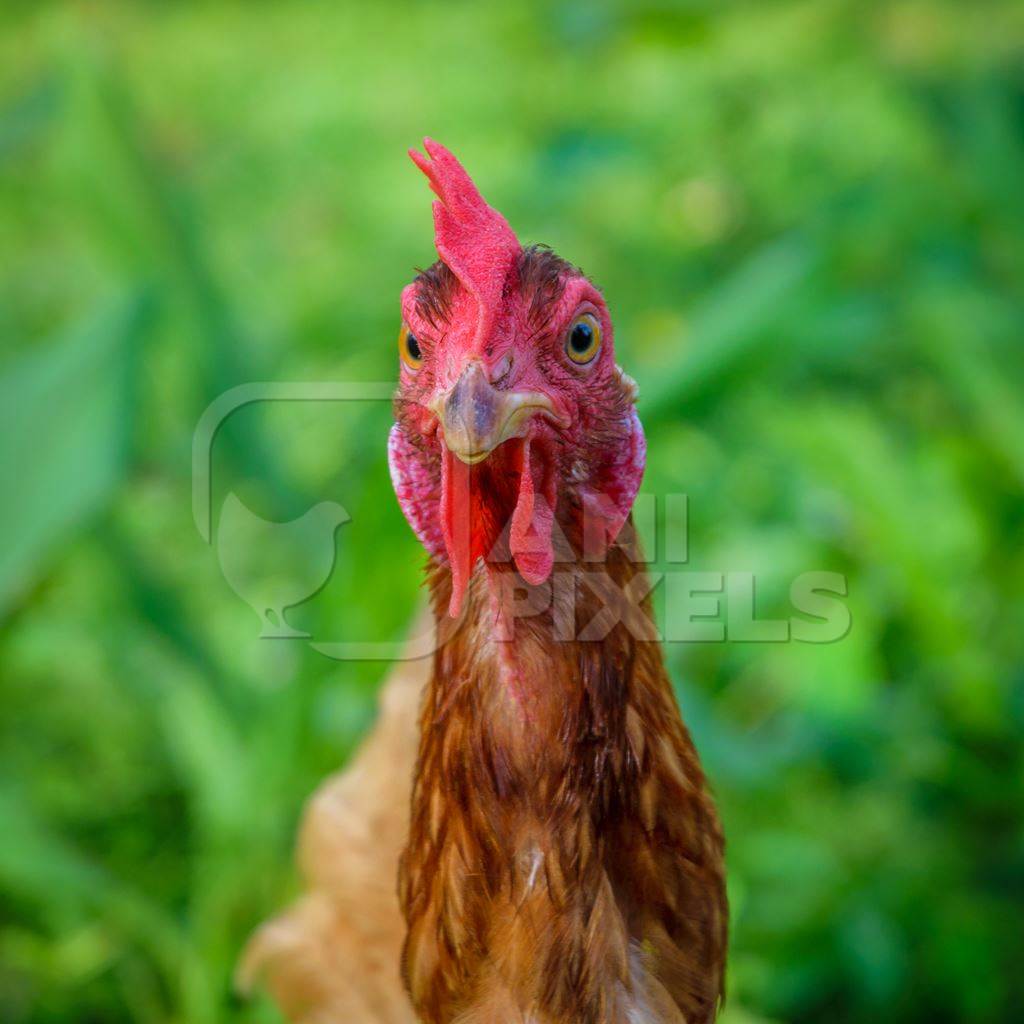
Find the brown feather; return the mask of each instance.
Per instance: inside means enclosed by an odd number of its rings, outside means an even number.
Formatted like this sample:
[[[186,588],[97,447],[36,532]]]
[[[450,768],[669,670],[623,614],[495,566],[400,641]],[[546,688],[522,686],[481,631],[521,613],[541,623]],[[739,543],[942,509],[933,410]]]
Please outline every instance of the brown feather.
[[[400,896],[408,927],[402,970],[416,1009],[426,1024],[504,1020],[559,1024],[623,1024],[641,1021],[701,1023],[713,1019],[722,991],[727,921],[722,834],[691,739],[682,724],[657,643],[639,641],[620,622],[601,643],[554,643],[550,612],[516,622],[515,660],[523,669],[522,704],[502,678],[491,625],[494,614],[480,570],[475,578],[463,627],[437,652],[423,707],[410,833],[401,868]],[[576,581],[578,629],[601,610],[592,589]],[[623,587],[638,569],[615,547],[606,566],[613,583]],[[442,616],[448,600],[449,574],[440,568],[431,579],[435,607]]]

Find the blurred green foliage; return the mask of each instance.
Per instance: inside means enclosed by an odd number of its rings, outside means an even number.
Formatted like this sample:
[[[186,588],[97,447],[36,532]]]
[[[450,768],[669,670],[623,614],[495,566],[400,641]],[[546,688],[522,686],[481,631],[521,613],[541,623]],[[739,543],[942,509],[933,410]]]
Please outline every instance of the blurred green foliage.
[[[191,518],[192,429],[212,398],[246,380],[392,380],[398,289],[433,256],[426,186],[403,154],[427,132],[452,147],[524,239],[549,242],[607,290],[622,362],[639,381],[651,449],[646,491],[690,495],[690,569],[757,573],[759,615],[787,617],[789,581],[810,568],[847,573],[853,628],[834,645],[710,643],[668,649],[680,696],[719,796],[728,833],[734,934],[728,1021],[1008,1021],[1024,1014],[1020,953],[1024,857],[1024,8],[1014,2],[697,1],[552,5],[98,3],[6,5],[0,37],[0,890],[0,1019],[13,1022],[277,1020],[267,1000],[245,1005],[231,996],[231,967],[247,932],[295,891],[289,851],[303,797],[342,761],[371,721],[382,664],[331,662],[300,640],[259,640],[259,619],[231,590]],[[232,490],[266,519],[291,520],[322,499],[346,505],[334,577],[291,621],[318,640],[399,639],[416,601],[423,556],[394,506],[383,456],[390,411],[381,404],[280,403],[240,409],[216,437],[213,513]]]

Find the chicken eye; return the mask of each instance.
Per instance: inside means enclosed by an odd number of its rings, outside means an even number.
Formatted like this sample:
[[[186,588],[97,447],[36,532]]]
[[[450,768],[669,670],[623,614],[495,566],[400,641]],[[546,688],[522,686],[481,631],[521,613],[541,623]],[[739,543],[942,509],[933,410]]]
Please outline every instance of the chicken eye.
[[[565,342],[565,351],[571,361],[578,365],[588,364],[595,358],[601,347],[601,328],[597,317],[590,313],[585,313],[576,317],[569,329]]]
[[[407,367],[416,371],[422,364],[423,357],[419,342],[409,329],[407,325],[403,324],[400,330],[398,338],[398,345],[400,357]]]

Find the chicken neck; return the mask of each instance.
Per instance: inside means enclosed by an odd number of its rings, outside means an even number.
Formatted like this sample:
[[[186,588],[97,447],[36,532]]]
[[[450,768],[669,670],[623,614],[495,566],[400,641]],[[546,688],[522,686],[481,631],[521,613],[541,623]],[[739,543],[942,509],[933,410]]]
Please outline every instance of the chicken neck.
[[[559,564],[546,591],[525,587],[509,566],[476,565],[461,622],[439,646],[424,700],[409,840],[400,871],[400,897],[408,927],[402,970],[414,1007],[427,1024],[569,1024],[632,1024],[710,1020],[719,995],[725,934],[721,833],[692,744],[679,715],[652,624],[650,605],[622,595],[643,591],[638,567],[616,546],[603,566]],[[445,568],[432,573],[431,590],[439,624],[444,629],[451,583]]]

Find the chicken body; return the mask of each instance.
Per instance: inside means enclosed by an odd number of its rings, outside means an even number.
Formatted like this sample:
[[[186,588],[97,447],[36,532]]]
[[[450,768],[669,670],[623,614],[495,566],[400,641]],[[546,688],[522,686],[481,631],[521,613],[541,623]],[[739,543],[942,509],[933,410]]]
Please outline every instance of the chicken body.
[[[300,834],[299,860],[309,892],[294,908],[261,929],[250,944],[239,977],[247,988],[262,974],[289,1019],[304,1024],[413,1024],[700,1024],[713,1018],[722,987],[727,923],[721,831],[694,748],[679,716],[645,601],[629,607],[601,643],[552,643],[555,610],[516,623],[516,657],[529,668],[519,697],[501,679],[509,651],[493,628],[482,574],[473,578],[465,617],[457,629],[445,623],[450,583],[442,571],[431,580],[442,629],[452,633],[430,660],[401,663],[383,687],[378,723],[347,771],[329,779],[310,802]],[[576,578],[575,619],[590,623],[605,605]],[[635,566],[615,548],[608,563],[611,574],[626,587],[636,574]]]
[[[419,1020],[424,1024],[709,1024],[722,995],[727,926],[722,834],[696,753],[679,715],[653,624],[645,576],[629,517],[644,469],[645,440],[634,405],[637,388],[615,363],[611,320],[603,296],[581,271],[542,247],[524,248],[449,151],[427,140],[428,157],[412,154],[439,198],[433,209],[439,261],[402,291],[401,371],[388,454],[398,503],[430,556],[429,582],[437,639],[416,730],[411,709],[424,679],[401,675],[389,685],[380,726],[348,773],[314,800],[305,829],[303,858],[314,890],[292,913],[257,936],[248,966],[269,965],[274,991],[294,1019],[321,1024]]]

